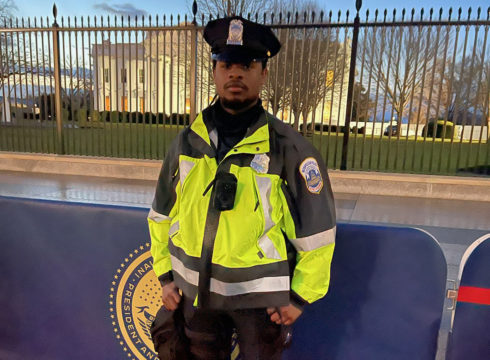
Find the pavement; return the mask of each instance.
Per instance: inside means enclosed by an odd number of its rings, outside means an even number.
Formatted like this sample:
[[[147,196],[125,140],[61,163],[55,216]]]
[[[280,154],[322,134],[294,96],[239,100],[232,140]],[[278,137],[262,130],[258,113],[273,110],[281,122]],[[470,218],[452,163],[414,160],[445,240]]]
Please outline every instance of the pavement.
[[[448,280],[457,280],[460,260],[467,247],[477,239],[490,231],[490,201],[484,201],[407,197],[336,192],[335,196],[338,221],[349,223],[361,223],[397,226],[414,226],[429,232],[437,239],[446,257],[448,265]],[[149,208],[153,198],[156,180],[141,180],[73,175],[46,174],[0,170],[0,195],[5,196],[87,203],[107,204]],[[444,359],[448,333],[450,326],[451,313],[447,308],[452,304],[447,299],[440,333],[437,360]],[[452,287],[450,281],[448,287]]]

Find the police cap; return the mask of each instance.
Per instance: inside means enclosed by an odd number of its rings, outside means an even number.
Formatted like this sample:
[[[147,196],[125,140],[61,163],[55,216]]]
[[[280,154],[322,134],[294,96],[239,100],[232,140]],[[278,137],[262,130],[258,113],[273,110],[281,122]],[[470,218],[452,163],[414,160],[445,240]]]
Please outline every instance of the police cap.
[[[278,39],[272,31],[270,27],[247,20],[239,16],[233,16],[209,21],[204,30],[204,38],[211,47],[212,57],[215,60],[236,63],[249,63],[253,61],[264,61],[274,56],[279,52],[281,45]]]

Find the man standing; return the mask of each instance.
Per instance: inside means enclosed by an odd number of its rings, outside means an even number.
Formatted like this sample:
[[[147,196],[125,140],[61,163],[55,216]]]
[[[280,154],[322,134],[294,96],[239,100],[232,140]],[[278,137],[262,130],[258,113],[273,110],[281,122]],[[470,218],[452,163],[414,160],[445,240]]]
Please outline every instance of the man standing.
[[[267,76],[267,61],[280,51],[280,44],[270,28],[238,17],[210,20],[204,31],[204,38],[212,48],[213,76],[219,98],[178,135],[166,158],[159,178],[154,201],[148,218],[152,242],[153,268],[162,285],[162,314],[177,310],[183,313],[184,331],[193,359],[227,359],[230,355],[232,333],[237,335],[242,359],[280,359],[285,327],[291,325],[301,315],[304,305],[316,301],[325,295],[329,285],[330,267],[335,241],[335,210],[332,192],[325,165],[316,149],[298,133],[263,109],[259,95]],[[162,345],[156,340],[156,349]]]

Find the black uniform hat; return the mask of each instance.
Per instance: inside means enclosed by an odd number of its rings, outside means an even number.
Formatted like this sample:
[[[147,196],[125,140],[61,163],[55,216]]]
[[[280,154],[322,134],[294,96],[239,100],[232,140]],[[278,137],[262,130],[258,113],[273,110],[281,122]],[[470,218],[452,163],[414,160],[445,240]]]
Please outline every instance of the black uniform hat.
[[[211,47],[212,55],[213,60],[241,63],[249,63],[252,61],[260,61],[269,59],[279,52],[281,45],[278,39],[269,27],[245,19],[239,16],[235,16],[209,21],[204,30],[204,38]]]

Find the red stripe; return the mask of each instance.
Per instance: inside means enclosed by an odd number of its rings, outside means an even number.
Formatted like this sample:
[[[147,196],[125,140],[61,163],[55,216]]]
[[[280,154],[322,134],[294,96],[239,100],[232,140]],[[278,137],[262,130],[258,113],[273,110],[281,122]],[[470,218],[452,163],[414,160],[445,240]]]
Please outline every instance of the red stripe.
[[[490,305],[490,289],[484,288],[465,286],[460,286],[458,293],[458,302],[464,302],[485,305]]]

